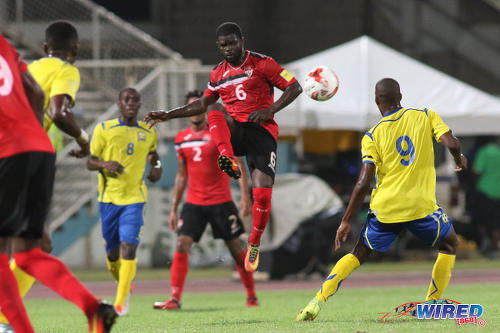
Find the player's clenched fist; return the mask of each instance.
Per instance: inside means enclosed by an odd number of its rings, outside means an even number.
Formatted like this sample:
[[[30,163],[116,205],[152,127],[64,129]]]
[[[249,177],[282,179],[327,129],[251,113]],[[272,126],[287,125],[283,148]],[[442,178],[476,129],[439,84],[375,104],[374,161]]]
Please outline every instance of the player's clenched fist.
[[[267,121],[271,119],[273,119],[272,118],[274,114],[271,109],[267,108],[267,109],[258,110],[254,111],[248,116],[248,121],[258,123]]]
[[[163,111],[151,111],[145,116],[144,120],[150,127],[150,128],[156,124],[157,123],[169,120],[168,113]]]
[[[106,162],[105,163],[104,168],[110,172],[110,173],[117,174],[122,174],[124,170],[124,168],[120,163],[113,161],[108,161]]]

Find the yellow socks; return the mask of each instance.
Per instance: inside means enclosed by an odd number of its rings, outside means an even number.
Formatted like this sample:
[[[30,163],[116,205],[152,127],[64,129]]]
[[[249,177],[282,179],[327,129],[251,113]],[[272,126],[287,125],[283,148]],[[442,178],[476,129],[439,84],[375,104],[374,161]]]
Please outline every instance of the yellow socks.
[[[113,277],[118,283],[119,279],[119,273],[120,269],[121,259],[119,258],[115,261],[111,261],[106,257],[107,266]]]
[[[451,277],[451,272],[454,266],[455,260],[456,255],[450,255],[442,253],[439,253],[432,271],[432,279],[426,297],[426,301],[431,300],[436,300],[440,299],[448,285],[449,281]]]
[[[22,299],[31,288],[35,281],[35,278],[34,278],[26,273],[17,266],[14,260],[11,263],[10,267],[15,277],[18,284],[20,295]],[[2,313],[0,311],[0,323],[8,323],[8,321]]]
[[[345,279],[358,267],[360,266],[360,262],[354,255],[350,253],[341,258],[336,264],[329,275],[323,283],[321,288],[316,295],[315,298],[320,301],[325,302],[328,298],[336,293],[342,282]]]
[[[134,278],[136,273],[137,259],[127,260],[122,258],[119,271],[119,278],[116,297],[115,300],[115,307],[118,306],[122,307],[129,293],[132,281]]]

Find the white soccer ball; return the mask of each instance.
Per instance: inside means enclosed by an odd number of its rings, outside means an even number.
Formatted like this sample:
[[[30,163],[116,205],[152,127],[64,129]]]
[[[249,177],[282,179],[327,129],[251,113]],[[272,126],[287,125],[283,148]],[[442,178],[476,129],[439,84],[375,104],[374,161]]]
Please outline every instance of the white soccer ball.
[[[329,99],[335,95],[338,89],[339,85],[338,77],[332,70],[325,66],[318,66],[306,74],[304,81],[304,90],[307,95],[311,98],[317,101],[325,101]]]

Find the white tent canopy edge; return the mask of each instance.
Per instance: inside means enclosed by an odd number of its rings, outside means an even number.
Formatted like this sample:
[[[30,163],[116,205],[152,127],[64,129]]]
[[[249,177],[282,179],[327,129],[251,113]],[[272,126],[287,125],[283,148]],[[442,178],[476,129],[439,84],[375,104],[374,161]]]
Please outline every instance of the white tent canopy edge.
[[[285,67],[301,81],[308,71],[319,65],[324,65],[332,69],[337,73],[340,83],[339,91],[331,100],[323,102],[317,102],[302,94],[296,101],[276,115],[276,120],[282,129],[300,129],[304,128],[323,129],[347,129],[364,131],[375,125],[381,116],[374,102],[374,88],[377,81],[385,77],[392,77],[400,83],[403,98],[402,107],[425,108],[432,109],[439,113],[456,135],[500,134],[500,98],[491,95],[394,50],[367,36],[363,36],[346,43],[289,63]]]

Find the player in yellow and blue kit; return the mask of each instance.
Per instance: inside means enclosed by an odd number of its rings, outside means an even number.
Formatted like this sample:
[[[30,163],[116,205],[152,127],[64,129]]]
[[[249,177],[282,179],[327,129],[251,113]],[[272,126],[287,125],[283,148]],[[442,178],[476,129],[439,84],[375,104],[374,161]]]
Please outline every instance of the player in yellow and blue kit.
[[[461,153],[461,146],[459,140],[453,136],[449,128],[434,111],[427,109],[402,108],[400,102],[402,97],[399,85],[395,80],[387,78],[381,80],[376,84],[375,101],[383,117],[362,139],[362,156],[363,166],[346,211],[337,232],[335,243],[336,251],[346,239],[350,231],[350,219],[361,205],[369,189],[371,181],[376,177],[376,186],[372,192],[369,213],[358,242],[353,251],[343,257],[338,261],[314,298],[297,316],[297,321],[314,320],[329,297],[335,294],[343,281],[358,267],[362,264],[372,251],[386,251],[400,232],[404,229],[408,229],[430,246],[438,245],[439,253],[433,269],[431,282],[425,300],[439,299],[447,287],[455,260],[455,254],[458,241],[451,221],[436,203],[436,179],[434,163],[433,138],[437,141],[445,144],[452,155],[457,166],[456,171],[461,171],[467,167],[467,160]]]
[[[87,162],[88,170],[99,170],[99,197],[102,226],[102,232],[105,243],[108,267],[118,284],[115,302],[115,306],[120,315],[125,315],[128,311],[128,297],[132,281],[136,272],[136,250],[142,233],[143,223],[143,211],[144,205],[147,200],[147,190],[143,178],[147,161],[152,166],[147,178],[154,183],[159,180],[162,172],[160,160],[156,151],[157,143],[156,129],[148,127],[146,123],[137,120],[137,114],[140,107],[140,95],[134,88],[126,88],[120,91],[118,105],[121,113],[120,117],[100,123],[95,128],[90,146],[91,154]]]

